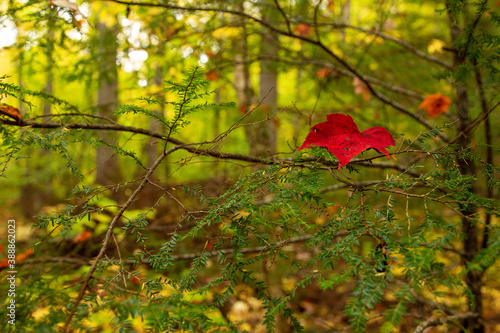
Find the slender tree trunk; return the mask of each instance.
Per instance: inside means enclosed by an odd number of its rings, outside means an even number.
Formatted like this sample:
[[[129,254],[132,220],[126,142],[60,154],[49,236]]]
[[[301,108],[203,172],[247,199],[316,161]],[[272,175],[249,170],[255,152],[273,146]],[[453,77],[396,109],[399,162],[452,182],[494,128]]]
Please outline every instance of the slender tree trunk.
[[[21,186],[20,199],[20,206],[25,217],[30,218],[37,214],[43,206],[51,201],[53,192],[50,177],[40,177],[45,166],[45,160],[49,158],[47,150],[41,149],[41,163],[39,159],[27,159],[24,170],[27,181]],[[54,58],[54,30],[55,20],[57,13],[55,9],[51,7],[48,12],[48,18],[47,31],[45,37],[46,46],[45,49],[45,55],[47,63],[45,69],[46,77],[44,93],[51,95],[53,94]],[[23,88],[23,75],[22,71],[23,65],[23,51],[21,51],[19,58],[19,87]],[[47,100],[43,100],[43,115],[51,115],[51,103]],[[19,109],[22,115],[25,113],[24,103],[20,101]],[[33,148],[29,148],[30,155],[35,152]]]
[[[147,145],[145,148],[145,153],[147,157],[147,166],[149,167],[153,165],[155,161],[158,157],[158,139],[156,138],[150,137]],[[155,78],[154,82],[158,90],[158,93],[156,97],[158,100],[165,101],[165,98],[162,92],[163,76],[161,65],[157,63]],[[160,122],[159,122],[153,118],[149,118],[149,127],[151,131],[158,132],[164,132],[164,129]],[[163,104],[158,104],[158,109],[154,111],[160,115],[164,115],[165,105]],[[158,53],[159,57],[163,55],[163,52],[160,50]]]
[[[479,314],[479,318],[470,318],[465,321],[464,326],[464,331],[472,333],[484,333],[485,329],[483,321],[482,273],[479,270],[471,269],[465,274],[465,282],[470,291],[469,300],[469,310]],[[467,267],[479,252],[479,248],[478,227],[475,221],[476,210],[473,205],[460,205],[460,210],[462,214],[463,249],[462,264]],[[455,85],[456,103],[458,120],[457,127],[457,133],[465,133],[457,140],[458,150],[467,149],[471,142],[469,134],[464,132],[470,124],[469,103],[467,88],[466,83],[458,83]],[[476,172],[474,161],[467,161],[462,158],[457,157],[457,163],[460,171],[463,176],[474,176]],[[455,42],[462,32],[458,25],[458,21],[455,15],[450,13],[450,29],[452,42]],[[454,61],[454,67],[455,69],[464,64],[467,50],[460,50],[455,54]],[[478,191],[472,182],[469,186],[469,191],[474,193]]]
[[[276,110],[277,96],[276,85],[277,87],[277,72],[272,61],[267,60],[277,55],[277,36],[266,29],[262,33],[260,53],[263,57],[260,64],[261,65],[259,94],[259,100],[265,99],[262,106],[251,115],[248,120],[250,122],[258,122],[265,119]],[[251,87],[248,60],[248,47],[246,39],[245,22],[243,18],[238,18],[237,25],[242,28],[243,34],[242,38],[235,41],[235,48],[241,52],[235,56],[234,79],[234,85],[236,90],[239,109],[243,112],[249,112],[255,95]],[[245,129],[251,155],[256,156],[269,156],[276,153],[276,130],[274,121],[264,122],[245,127]],[[263,11],[264,16],[267,18],[269,11]]]
[[[26,159],[23,169],[24,176],[28,181],[24,183],[20,188],[19,201],[19,207],[24,217],[29,219],[30,218],[37,214],[41,207],[41,198],[38,194],[40,190],[35,188],[35,182],[31,179],[36,176],[36,172],[30,172],[31,164],[30,165],[31,159]],[[18,84],[21,89],[24,88],[23,79],[23,69],[24,65],[23,52],[21,51],[19,56],[18,77]],[[25,114],[26,110],[24,103],[21,100],[19,103],[19,109],[21,114]],[[32,151],[31,147],[29,151]],[[21,98],[23,97],[21,94]]]
[[[344,0],[344,1],[341,7],[340,18],[341,24],[344,24],[349,25],[351,21],[351,0]],[[344,43],[346,36],[345,29],[340,29],[340,33],[341,39]]]
[[[276,58],[278,54],[278,36],[266,28],[263,28],[260,49],[260,54],[262,59],[260,63],[260,76],[259,99],[264,101],[261,107],[262,112],[259,112],[259,115],[265,114],[262,118],[268,117],[277,111],[277,74],[276,63],[272,59]],[[277,148],[277,142],[276,123],[277,119],[273,119],[262,123],[256,127],[256,144],[254,147],[254,156],[264,156],[276,154]],[[263,13],[263,18],[266,20],[272,17],[272,12],[268,11]]]
[[[99,72],[98,109],[99,114],[108,117],[112,117],[118,101],[118,78],[116,61],[117,53],[117,41],[116,39],[117,25],[111,28],[99,21],[97,25],[99,36]],[[104,185],[116,183],[122,179],[118,159],[112,148],[104,145],[97,148],[96,157],[96,183]],[[99,139],[112,145],[116,144],[116,135],[107,131],[99,131]]]
[[[241,17],[237,17],[235,20],[235,25],[241,29],[242,33],[241,37],[234,41],[235,50],[239,51],[234,55],[234,67],[233,74],[234,78],[233,83],[236,93],[236,97],[238,105],[238,109],[243,113],[249,112],[252,104],[252,100],[254,95],[250,80],[248,55],[247,34],[245,27],[245,20]],[[245,131],[248,143],[251,149],[253,142],[253,135],[250,126],[246,126]],[[236,9],[239,11],[243,11],[243,4],[238,4]]]

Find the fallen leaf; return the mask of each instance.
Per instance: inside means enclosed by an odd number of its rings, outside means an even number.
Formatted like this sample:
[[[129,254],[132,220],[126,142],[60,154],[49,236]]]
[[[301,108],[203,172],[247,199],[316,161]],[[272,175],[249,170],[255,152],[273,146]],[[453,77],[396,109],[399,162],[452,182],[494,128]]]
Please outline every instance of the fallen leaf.
[[[370,90],[369,90],[367,85],[358,77],[356,77],[353,79],[353,83],[354,89],[355,94],[361,95],[364,100],[370,100]]]
[[[382,153],[389,159],[389,154],[385,148],[389,146],[395,146],[395,141],[391,134],[383,127],[373,127],[360,132],[357,126],[353,121],[351,116],[338,113],[327,115],[327,121],[319,123],[312,127],[303,144],[299,149],[300,150],[316,146],[326,147],[329,151],[335,155],[339,162],[339,169],[349,163],[351,159],[366,149],[373,148]]]
[[[90,238],[92,235],[90,231],[86,231],[77,235],[73,240],[74,243],[82,242]]]
[[[9,105],[4,104],[0,106],[0,113],[1,113],[14,119],[18,121],[19,124],[22,117],[22,116],[19,110],[19,109],[16,108]]]
[[[435,94],[431,95],[427,95],[422,103],[417,108],[427,110],[429,117],[435,117],[441,113],[447,112],[451,103],[450,98],[439,94]]]

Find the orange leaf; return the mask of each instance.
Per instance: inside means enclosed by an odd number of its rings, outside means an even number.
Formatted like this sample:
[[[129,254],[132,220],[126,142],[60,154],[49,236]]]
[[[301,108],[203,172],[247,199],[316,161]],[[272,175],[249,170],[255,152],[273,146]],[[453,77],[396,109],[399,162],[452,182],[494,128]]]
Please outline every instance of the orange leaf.
[[[212,71],[207,72],[205,75],[206,79],[209,81],[214,81],[218,80],[219,77],[218,76],[217,72],[212,70]]]
[[[239,107],[239,111],[244,114],[246,114],[248,110],[247,106],[243,105],[240,105]]]
[[[90,231],[85,231],[76,236],[73,241],[75,243],[82,242],[90,238],[92,234],[91,233]]]
[[[4,258],[0,260],[0,268],[8,267],[8,259],[6,258]]]
[[[355,94],[361,94],[363,99],[368,101],[369,99],[370,101],[370,91],[367,86],[359,77],[355,77],[353,80],[353,82],[354,90]]]
[[[427,110],[429,117],[435,117],[441,113],[447,112],[451,103],[451,101],[447,96],[443,96],[439,94],[435,94],[431,95],[427,95],[424,100],[417,108]]]
[[[311,26],[302,23],[298,25],[294,30],[295,33],[301,36],[306,36],[310,33],[311,29]]]
[[[16,108],[5,104],[0,106],[0,113],[15,119],[16,120],[17,120],[19,124],[22,117],[22,116],[19,110],[19,109]]]
[[[141,283],[141,279],[137,278],[137,277],[132,275],[130,278],[130,282],[131,281],[135,284],[139,285]]]
[[[16,256],[16,260],[17,262],[21,262],[23,261],[30,256],[34,254],[34,250],[31,248],[29,248],[23,253]]]
[[[333,70],[331,68],[327,67],[324,67],[317,71],[316,76],[320,78],[324,78],[332,74]]]

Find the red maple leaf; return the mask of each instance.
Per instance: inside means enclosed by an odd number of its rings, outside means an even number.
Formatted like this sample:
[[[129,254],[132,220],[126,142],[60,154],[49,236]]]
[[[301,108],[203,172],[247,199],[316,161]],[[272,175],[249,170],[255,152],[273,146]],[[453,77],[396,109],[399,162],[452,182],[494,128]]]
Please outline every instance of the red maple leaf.
[[[332,153],[336,156],[339,161],[339,169],[350,162],[351,159],[366,149],[373,148],[380,152],[385,154],[389,159],[389,154],[385,148],[389,146],[395,146],[395,141],[391,134],[383,127],[374,127],[367,129],[362,132],[359,131],[351,116],[338,113],[327,115],[327,121],[319,123],[312,127],[310,132],[299,150],[305,149],[314,146],[326,147]]]

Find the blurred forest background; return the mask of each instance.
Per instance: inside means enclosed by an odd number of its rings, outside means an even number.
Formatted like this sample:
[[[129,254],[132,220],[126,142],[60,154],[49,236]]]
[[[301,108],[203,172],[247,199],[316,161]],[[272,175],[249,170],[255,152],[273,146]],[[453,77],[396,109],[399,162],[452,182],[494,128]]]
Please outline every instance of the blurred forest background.
[[[498,220],[499,109],[500,1],[343,0],[155,1],[99,0],[3,0],[0,5],[0,169],[1,281],[7,269],[7,220],[16,219],[16,331],[45,332],[226,332],[381,332],[500,332],[500,236]],[[384,126],[396,140],[389,159],[375,150],[366,151],[338,170],[337,158],[322,147],[297,151],[312,127],[334,113],[350,115],[360,130]],[[1,330],[7,332],[15,328],[7,323],[8,285],[2,282]]]

